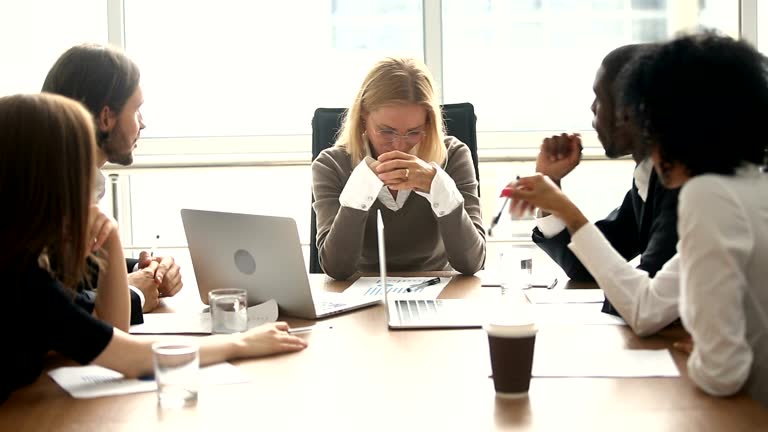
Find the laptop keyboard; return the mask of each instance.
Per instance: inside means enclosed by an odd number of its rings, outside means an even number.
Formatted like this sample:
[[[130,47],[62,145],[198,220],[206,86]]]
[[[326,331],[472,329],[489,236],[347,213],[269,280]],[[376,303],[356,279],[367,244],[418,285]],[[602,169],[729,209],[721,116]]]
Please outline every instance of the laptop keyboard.
[[[448,305],[441,300],[394,300],[395,307],[401,324],[417,323],[423,321],[431,321],[440,316],[442,320],[451,308],[445,306]]]

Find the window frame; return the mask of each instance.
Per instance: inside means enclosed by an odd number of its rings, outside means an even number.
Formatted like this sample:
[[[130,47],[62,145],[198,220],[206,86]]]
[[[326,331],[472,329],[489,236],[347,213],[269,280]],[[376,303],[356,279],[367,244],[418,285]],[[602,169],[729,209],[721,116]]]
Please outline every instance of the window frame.
[[[222,166],[308,164],[310,160],[311,133],[287,135],[263,135],[228,137],[200,137],[142,138],[142,144],[135,154],[136,162],[130,167],[110,166],[110,169],[122,169],[181,166]],[[504,132],[478,132],[479,156],[482,161],[500,161],[531,160],[535,158],[541,137],[562,131],[538,131],[532,132],[508,131]],[[443,92],[442,0],[423,0],[424,38],[424,59],[434,76],[441,96]],[[109,44],[125,49],[125,25],[124,0],[107,0],[107,15]],[[739,36],[757,45],[757,0],[739,0]],[[584,138],[584,145],[588,156],[599,157],[602,149],[593,131],[581,131]]]

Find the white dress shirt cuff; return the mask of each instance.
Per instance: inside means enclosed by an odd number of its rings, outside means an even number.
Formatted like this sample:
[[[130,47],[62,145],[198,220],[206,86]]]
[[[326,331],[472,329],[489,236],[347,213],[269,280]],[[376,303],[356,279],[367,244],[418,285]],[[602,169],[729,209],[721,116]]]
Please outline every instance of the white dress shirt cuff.
[[[602,232],[592,223],[588,223],[571,235],[571,241],[568,246],[581,262],[599,282],[601,276],[611,274],[616,267],[626,267],[628,262],[617,252],[604,236]]]
[[[132,285],[128,285],[129,289],[137,294],[140,299],[140,301],[142,308],[144,307],[145,303],[145,299],[144,295],[141,290],[136,287]]]
[[[560,219],[553,215],[550,215],[536,219],[536,223],[538,228],[541,232],[544,237],[548,239],[553,237],[557,235],[565,229],[566,229],[565,223]]]
[[[375,201],[381,189],[384,184],[363,159],[353,171],[339,197],[339,201],[342,206],[367,211]]]
[[[416,191],[417,194],[426,198],[430,203],[434,214],[438,217],[445,216],[463,204],[464,200],[453,179],[441,168],[434,162],[430,164],[436,169],[436,173],[431,184],[430,194]]]

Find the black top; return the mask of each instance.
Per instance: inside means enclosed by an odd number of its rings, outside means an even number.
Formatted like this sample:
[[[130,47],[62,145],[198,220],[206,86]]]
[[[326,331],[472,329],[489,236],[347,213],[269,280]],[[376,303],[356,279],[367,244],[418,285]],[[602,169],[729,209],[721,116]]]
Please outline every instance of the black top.
[[[106,347],[113,335],[113,328],[90,315],[74,303],[75,296],[73,292],[67,290],[47,272],[35,266],[24,269],[2,269],[2,274],[8,276],[5,292],[5,308],[0,317],[0,327],[4,332],[4,338],[7,343],[6,348],[0,358],[0,402],[5,400],[12,391],[22,386],[32,383],[42,372],[44,358],[48,352],[55,351],[81,364],[87,364],[94,360]]]
[[[610,213],[606,218],[595,223],[597,227],[616,250],[628,261],[634,259],[637,255],[641,255],[639,269],[647,271],[651,278],[676,253],[677,235],[677,205],[679,189],[666,189],[659,180],[656,173],[652,170],[649,182],[647,199],[643,202],[633,181],[632,189],[628,191],[621,206]],[[567,246],[571,239],[568,229],[549,239],[545,238],[539,229],[535,227],[532,237],[533,241],[561,266],[570,279],[577,281],[594,281],[593,277]],[[606,298],[602,311],[619,315]]]
[[[90,261],[88,262],[91,267],[91,276],[89,281],[83,281],[78,288],[78,294],[74,302],[91,314],[95,308],[96,292],[92,287],[98,286],[98,267]],[[141,298],[132,290],[130,290],[130,325],[142,324],[144,322],[141,302]],[[128,258],[126,262],[128,273],[132,273],[134,268],[139,260]]]

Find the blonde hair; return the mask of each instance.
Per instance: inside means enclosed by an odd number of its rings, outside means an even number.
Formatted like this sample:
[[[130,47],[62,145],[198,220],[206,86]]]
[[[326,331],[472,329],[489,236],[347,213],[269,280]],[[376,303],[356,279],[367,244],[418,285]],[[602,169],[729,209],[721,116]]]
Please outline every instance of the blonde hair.
[[[346,112],[335,145],[344,148],[350,156],[354,167],[364,158],[366,141],[363,136],[365,130],[364,119],[365,115],[386,105],[401,104],[415,104],[423,106],[427,113],[424,139],[418,147],[418,157],[428,162],[444,163],[446,152],[444,141],[445,130],[441,111],[431,73],[421,61],[411,58],[387,57],[378,62],[368,73],[352,105]]]

